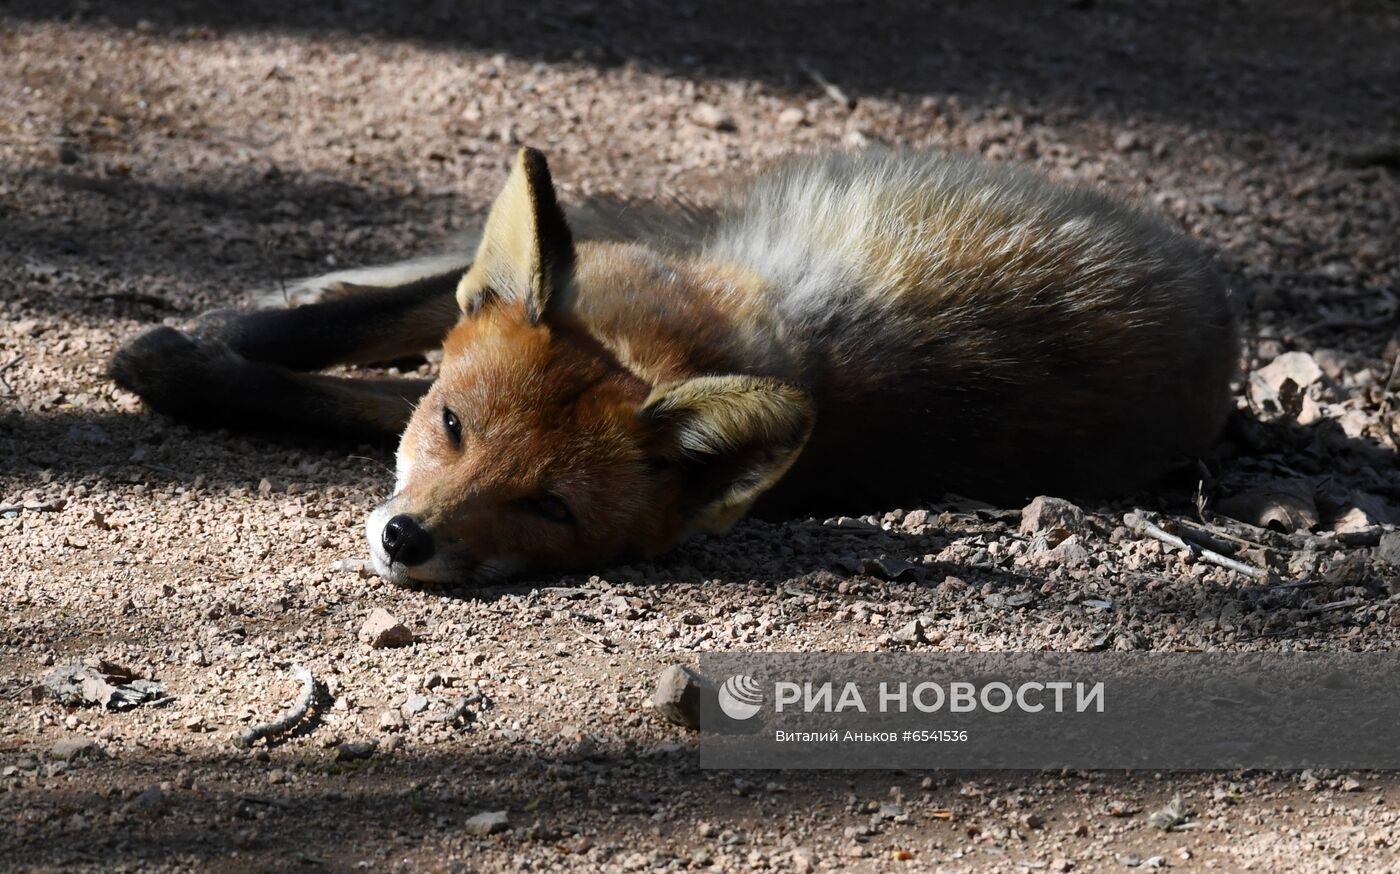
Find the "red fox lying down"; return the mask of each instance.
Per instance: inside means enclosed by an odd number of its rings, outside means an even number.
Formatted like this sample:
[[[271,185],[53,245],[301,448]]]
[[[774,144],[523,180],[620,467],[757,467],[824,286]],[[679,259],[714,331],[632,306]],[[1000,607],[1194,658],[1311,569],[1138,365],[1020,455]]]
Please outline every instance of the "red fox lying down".
[[[112,361],[112,376],[159,411],[203,424],[399,440],[395,493],[368,519],[367,536],[376,571],[394,583],[492,581],[523,571],[574,569],[667,550],[695,532],[723,532],[750,511],[772,515],[873,509],[950,490],[999,502],[1045,493],[1091,496],[1139,487],[1209,446],[1224,422],[1237,344],[1230,297],[1210,261],[1191,241],[1157,221],[1088,191],[1062,188],[1020,171],[930,152],[814,156],[790,160],[750,180],[728,205],[710,212],[593,206],[571,221],[559,206],[543,155],[521,150],[472,253],[321,277],[294,290],[312,303],[290,309],[209,313],[185,333],[161,326],[129,342]],[[437,381],[341,378],[311,373],[332,364],[380,362],[442,347]]]

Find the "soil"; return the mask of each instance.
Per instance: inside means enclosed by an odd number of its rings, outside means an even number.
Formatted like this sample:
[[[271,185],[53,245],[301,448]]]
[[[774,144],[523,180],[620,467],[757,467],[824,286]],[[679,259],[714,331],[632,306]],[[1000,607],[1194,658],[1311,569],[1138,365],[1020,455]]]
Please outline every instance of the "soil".
[[[650,869],[1048,871],[1167,867],[1184,870],[1371,871],[1399,867],[1400,779],[1387,773],[736,773],[698,769],[694,733],[659,719],[646,702],[662,669],[706,650],[1239,650],[1392,649],[1400,636],[1391,533],[1400,519],[1396,326],[1400,310],[1400,10],[1380,0],[1303,3],[988,2],[928,10],[926,3],[363,3],[3,1],[0,8],[0,540],[0,845],[7,867],[28,870],[646,870]],[[962,149],[1094,186],[1161,212],[1216,250],[1245,306],[1239,413],[1218,455],[1168,490],[1088,506],[1074,530],[1020,533],[1021,512],[949,497],[863,519],[744,523],[729,537],[697,540],[663,561],[478,590],[399,590],[362,572],[362,520],[391,485],[391,455],[375,448],[307,447],[189,428],[147,413],[103,376],[107,356],[141,328],[236,304],[298,276],[439,250],[483,212],[520,143],[545,149],[564,194],[712,197],[717,183],[791,150],[889,144]],[[160,682],[165,698],[121,711],[62,704],[29,691],[52,667],[96,657]],[[1250,540],[1235,556],[1296,587],[1273,587],[1142,536],[1123,520],[1141,507],[1167,526],[1194,520]],[[295,663],[312,668],[319,685],[312,715],[289,736],[240,749],[234,739],[296,700]],[[359,633],[376,608],[405,625],[412,643],[375,649]],[[1148,819],[1178,795],[1190,827],[1166,832]],[[925,613],[937,617],[920,643],[901,642],[897,629]],[[484,695],[455,720],[437,719],[475,687]]]

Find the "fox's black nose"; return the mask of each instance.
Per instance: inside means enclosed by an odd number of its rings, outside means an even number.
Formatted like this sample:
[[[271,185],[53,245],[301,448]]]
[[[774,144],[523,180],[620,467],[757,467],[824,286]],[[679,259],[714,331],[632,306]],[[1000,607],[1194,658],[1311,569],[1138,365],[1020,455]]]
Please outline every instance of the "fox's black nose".
[[[382,545],[392,562],[399,562],[406,566],[414,566],[424,563],[433,556],[433,543],[431,537],[412,516],[405,514],[393,516],[385,525],[382,532]]]

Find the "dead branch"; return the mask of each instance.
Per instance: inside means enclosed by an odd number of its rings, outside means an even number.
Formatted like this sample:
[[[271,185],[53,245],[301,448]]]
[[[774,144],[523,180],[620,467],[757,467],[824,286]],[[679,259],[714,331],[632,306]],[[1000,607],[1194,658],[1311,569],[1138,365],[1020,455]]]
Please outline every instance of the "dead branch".
[[[1375,546],[1379,541],[1379,530],[1333,533],[1322,535],[1303,533],[1287,533],[1259,527],[1227,518],[1213,513],[1206,529],[1211,533],[1225,539],[1237,541],[1247,546],[1269,548],[1292,551],[1311,549],[1319,551],[1336,551],[1350,548]]]
[[[1345,610],[1360,606],[1366,603],[1365,599],[1359,598],[1352,598],[1344,600],[1316,606],[1301,611],[1300,616],[1307,617],[1340,610]]]
[[[483,709],[489,706],[489,702],[479,688],[473,687],[467,694],[460,698],[441,714],[429,717],[431,720],[450,724],[464,717],[472,705],[481,704]]]
[[[1267,570],[1246,564],[1210,549],[1202,548],[1166,531],[1151,521],[1140,510],[1125,515],[1124,522],[1129,528],[1139,534],[1158,540],[1175,548],[1187,551],[1198,557],[1203,561],[1231,570],[1257,580],[1269,580],[1269,574]]]

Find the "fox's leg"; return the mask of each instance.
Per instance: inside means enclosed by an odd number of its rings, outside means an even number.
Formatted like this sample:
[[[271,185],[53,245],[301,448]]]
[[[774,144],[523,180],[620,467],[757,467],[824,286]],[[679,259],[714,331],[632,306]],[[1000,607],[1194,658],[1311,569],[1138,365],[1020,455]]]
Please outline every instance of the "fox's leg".
[[[172,328],[162,326],[144,333],[118,351],[110,366],[111,377],[121,386],[137,394],[153,409],[192,424],[237,430],[314,436],[335,441],[390,443],[402,432],[417,401],[433,382],[429,379],[360,379],[298,372],[281,366],[248,360],[223,346],[195,340]]]
[[[416,401],[426,391],[432,380],[340,378],[302,372],[342,363],[362,363],[389,360],[435,348],[460,315],[454,293],[463,268],[411,281],[393,288],[355,287],[328,301],[289,309],[244,312],[218,311],[200,316],[188,335],[169,327],[154,328],[124,345],[111,361],[110,374],[117,383],[141,396],[153,409],[193,423],[247,430],[310,434],[338,440],[390,441],[401,432]]]

